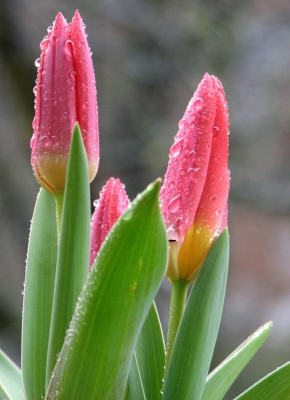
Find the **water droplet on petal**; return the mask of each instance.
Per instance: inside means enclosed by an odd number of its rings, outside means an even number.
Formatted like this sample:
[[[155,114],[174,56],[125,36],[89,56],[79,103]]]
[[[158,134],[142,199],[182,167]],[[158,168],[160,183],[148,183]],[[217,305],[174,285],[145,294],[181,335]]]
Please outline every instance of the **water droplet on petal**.
[[[50,146],[49,145],[49,140],[48,136],[43,136],[42,138],[41,136],[41,141],[43,146],[46,147]]]
[[[196,98],[193,103],[193,105],[196,111],[198,111],[202,109],[203,107],[203,99],[201,98]]]
[[[77,72],[76,74],[76,71],[72,71],[71,73],[70,71],[70,77],[74,80],[75,80]]]
[[[183,119],[181,119],[178,124],[178,128],[181,129],[183,129],[184,125],[184,123],[185,123]]]
[[[35,135],[33,135],[30,141],[30,146],[32,150],[35,144]]]
[[[199,169],[200,168],[189,168],[187,172],[188,175],[191,180],[193,180],[195,177]]]
[[[216,126],[212,128],[212,136],[214,137],[218,135],[219,131],[219,127]]]
[[[46,51],[47,48],[49,43],[49,40],[47,36],[46,35],[40,44],[40,47],[41,51],[44,51],[42,52]]]
[[[166,233],[167,231],[167,236],[168,240],[174,241],[178,240],[178,234],[176,230],[175,230],[173,226],[171,226],[167,229]]]
[[[179,195],[175,197],[170,201],[170,202],[168,206],[168,209],[170,213],[176,213],[178,210],[180,203],[180,195]]]
[[[183,150],[183,152],[186,156],[187,155],[190,153],[190,150],[186,145]]]
[[[55,136],[51,136],[51,143],[53,147],[56,147],[58,145],[57,141],[57,137]]]
[[[64,49],[66,58],[68,58],[72,57],[73,47],[72,49],[73,44],[71,40],[67,40],[65,43]]]
[[[196,156],[196,152],[194,150],[190,152],[189,155],[190,160],[193,161],[194,160]]]
[[[182,146],[183,140],[181,139],[176,141],[175,141],[172,146],[170,150],[169,156],[170,155],[172,157],[177,157],[179,154]]]
[[[175,221],[175,227],[178,229],[180,229],[181,225],[182,225],[183,219],[184,218],[180,217]]]
[[[39,58],[37,59],[36,59],[34,63],[37,68],[39,68],[40,67],[40,63],[41,59]]]

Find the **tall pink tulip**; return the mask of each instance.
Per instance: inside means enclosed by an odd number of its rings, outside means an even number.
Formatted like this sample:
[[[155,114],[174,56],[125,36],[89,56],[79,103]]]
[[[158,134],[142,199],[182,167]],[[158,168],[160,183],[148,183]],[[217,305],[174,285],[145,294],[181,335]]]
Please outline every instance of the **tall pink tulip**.
[[[32,154],[31,162],[38,183],[53,194],[64,191],[68,156],[73,128],[76,122],[79,123],[88,159],[90,182],[95,176],[98,168],[99,158],[98,118],[97,109],[95,80],[90,50],[88,45],[83,23],[78,11],[76,11],[71,23],[67,23],[62,14],[58,13],[52,28],[48,30],[48,34],[40,44],[41,56],[37,63],[38,68],[37,83],[34,90],[35,96],[35,117],[33,123],[34,132],[31,141]]]
[[[91,233],[90,267],[91,267],[102,244],[112,227],[126,209],[130,203],[125,190],[124,186],[119,179],[110,178],[106,184],[102,189],[99,200],[94,202],[95,207],[96,207],[92,218]]]
[[[199,268],[209,250],[214,239],[227,225],[227,205],[229,189],[228,150],[228,108],[224,92],[221,83],[216,77],[205,74],[186,110],[183,118],[179,123],[179,129],[169,153],[169,163],[160,195],[162,212],[167,229],[168,239],[170,243],[170,260],[167,275],[170,280],[176,280],[183,279],[192,282],[195,278]]]

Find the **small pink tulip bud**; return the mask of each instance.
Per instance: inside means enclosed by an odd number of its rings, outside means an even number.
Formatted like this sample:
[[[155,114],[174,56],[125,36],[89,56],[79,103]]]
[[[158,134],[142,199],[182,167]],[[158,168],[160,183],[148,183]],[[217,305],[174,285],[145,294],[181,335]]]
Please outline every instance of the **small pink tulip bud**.
[[[224,92],[221,83],[216,77],[205,74],[186,110],[183,118],[179,123],[179,129],[169,153],[169,162],[163,185],[160,192],[161,202],[161,207],[167,230],[168,239],[170,243],[170,257],[167,275],[170,280],[184,279],[193,282],[200,266],[207,254],[214,240],[227,225],[227,205],[229,189],[228,150],[228,108]]]
[[[62,14],[58,13],[51,29],[48,29],[48,34],[40,44],[41,52],[41,58],[35,63],[38,67],[37,83],[34,90],[35,96],[35,117],[32,125],[34,131],[31,141],[32,156],[31,161],[36,178],[40,185],[53,194],[64,191],[67,165],[72,133],[76,121],[80,127],[88,160],[90,183],[94,178],[98,169],[99,157],[98,118],[97,109],[95,80],[91,55],[88,45],[83,23],[78,11],[76,11],[71,23],[67,23]]]
[[[106,184],[102,189],[99,200],[94,202],[96,208],[92,217],[91,232],[90,259],[90,267],[91,267],[105,238],[115,223],[127,208],[130,202],[127,196],[124,186],[119,179],[110,178]]]

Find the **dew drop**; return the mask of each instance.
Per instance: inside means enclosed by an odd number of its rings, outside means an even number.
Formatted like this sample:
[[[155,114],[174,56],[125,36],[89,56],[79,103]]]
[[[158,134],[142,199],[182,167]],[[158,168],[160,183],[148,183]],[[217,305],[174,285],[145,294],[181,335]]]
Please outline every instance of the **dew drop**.
[[[44,147],[48,147],[49,145],[49,141],[50,143],[48,136],[43,136],[41,139],[42,144]]]
[[[190,160],[193,161],[194,160],[196,156],[196,152],[194,150],[190,152],[189,155]]]
[[[32,124],[33,131],[34,129],[35,131],[37,126],[36,119],[37,118],[34,118]]]
[[[184,176],[186,172],[187,171],[183,168],[182,167],[179,171],[179,175],[182,176]]]
[[[40,47],[41,51],[46,51],[47,47],[48,47],[49,41],[48,37],[46,36],[42,41],[40,44]]]
[[[193,180],[195,177],[199,169],[200,168],[189,168],[187,172],[188,175],[191,180]]]
[[[194,100],[193,105],[196,111],[198,111],[202,109],[203,105],[203,100],[202,98],[198,98]]]
[[[184,195],[187,196],[189,195],[189,188],[188,187],[184,189]]]
[[[181,119],[178,124],[178,128],[181,129],[183,129],[184,125],[184,123],[185,123],[183,119]]]
[[[215,126],[212,128],[212,136],[215,137],[218,135],[219,131],[219,127]]]
[[[171,157],[177,157],[179,155],[182,145],[183,141],[182,139],[175,141],[171,148],[169,153]]]
[[[65,43],[64,49],[66,58],[71,57],[72,57],[72,50],[73,52],[72,46],[73,44],[71,40],[67,40]]]
[[[30,146],[32,150],[34,146],[36,141],[35,136],[36,135],[33,135],[30,141]]]
[[[40,67],[40,63],[41,59],[39,58],[37,59],[36,59],[34,63],[37,68],[39,68]]]
[[[183,219],[184,218],[180,217],[175,221],[175,227],[178,229],[180,229],[181,225],[182,225]]]
[[[87,110],[88,106],[88,102],[84,102],[81,107],[82,110],[85,111]],[[82,132],[85,133],[83,128]]]
[[[56,147],[58,143],[57,142],[57,137],[55,136],[51,136],[51,142],[52,146]]]
[[[74,80],[75,80],[77,72],[76,74],[76,71],[72,71],[70,74],[70,77]]]
[[[178,210],[180,203],[180,195],[179,195],[175,197],[170,201],[170,202],[168,206],[168,209],[170,213],[176,213]]]
[[[173,241],[179,240],[178,239],[178,234],[175,228],[171,225],[167,230],[166,233],[167,231],[167,236],[168,240]]]
[[[187,155],[190,153],[190,150],[186,145],[183,150],[184,154]]]

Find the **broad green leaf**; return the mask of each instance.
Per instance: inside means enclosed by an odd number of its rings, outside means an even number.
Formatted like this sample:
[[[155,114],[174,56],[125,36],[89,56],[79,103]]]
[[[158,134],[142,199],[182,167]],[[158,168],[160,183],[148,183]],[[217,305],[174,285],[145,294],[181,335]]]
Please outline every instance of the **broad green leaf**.
[[[32,220],[29,242],[27,259],[23,311],[22,342],[22,367],[23,379],[26,395],[28,399],[40,399],[44,397],[45,392],[46,363],[51,317],[52,305],[57,252],[57,236],[56,209],[54,196],[43,189],[40,189],[37,199]]]
[[[146,400],[144,390],[141,379],[140,372],[136,358],[136,356],[134,352],[130,369],[128,380],[128,388],[125,399],[128,400]]]
[[[272,327],[272,321],[259,328],[256,332],[255,332],[232,353],[216,368],[208,376],[206,383],[204,392],[202,396],[202,400],[221,400],[236,378],[246,365],[251,359],[266,339]]]
[[[290,362],[288,362],[271,373],[255,384],[245,392],[236,398],[235,400],[290,400]]]
[[[149,312],[138,339],[135,351],[136,358],[139,369],[144,390],[147,399],[152,400],[157,400],[162,398],[161,392],[163,383],[162,380],[164,374],[165,354],[164,340],[161,326],[154,302]]]
[[[51,326],[49,342],[49,348],[47,364],[47,379],[46,383],[48,384],[57,359],[57,355],[60,353],[69,324],[73,315],[78,297],[80,294],[88,273],[89,259],[90,233],[90,199],[88,169],[87,158],[79,128],[76,126],[73,133],[69,159],[61,224],[60,228],[59,247],[58,251],[54,294]]]
[[[4,352],[0,350],[0,395],[6,400],[24,400],[24,393],[22,381],[22,375],[20,370],[8,356]]]
[[[229,246],[227,230],[224,230],[214,243],[200,270],[195,283],[191,291],[177,334],[173,348],[167,376],[165,381],[163,399],[166,400],[174,400],[178,399],[187,400],[199,400],[201,399],[214,348],[219,327],[224,300],[226,285],[228,266]]]
[[[103,244],[81,295],[51,382],[48,392],[47,399],[72,399],[85,400],[89,399],[116,400],[123,398],[132,358],[137,340],[154,298],[164,275],[167,259],[167,244],[165,228],[160,212],[158,191],[160,182],[156,182],[148,187],[131,205],[114,226]]]

